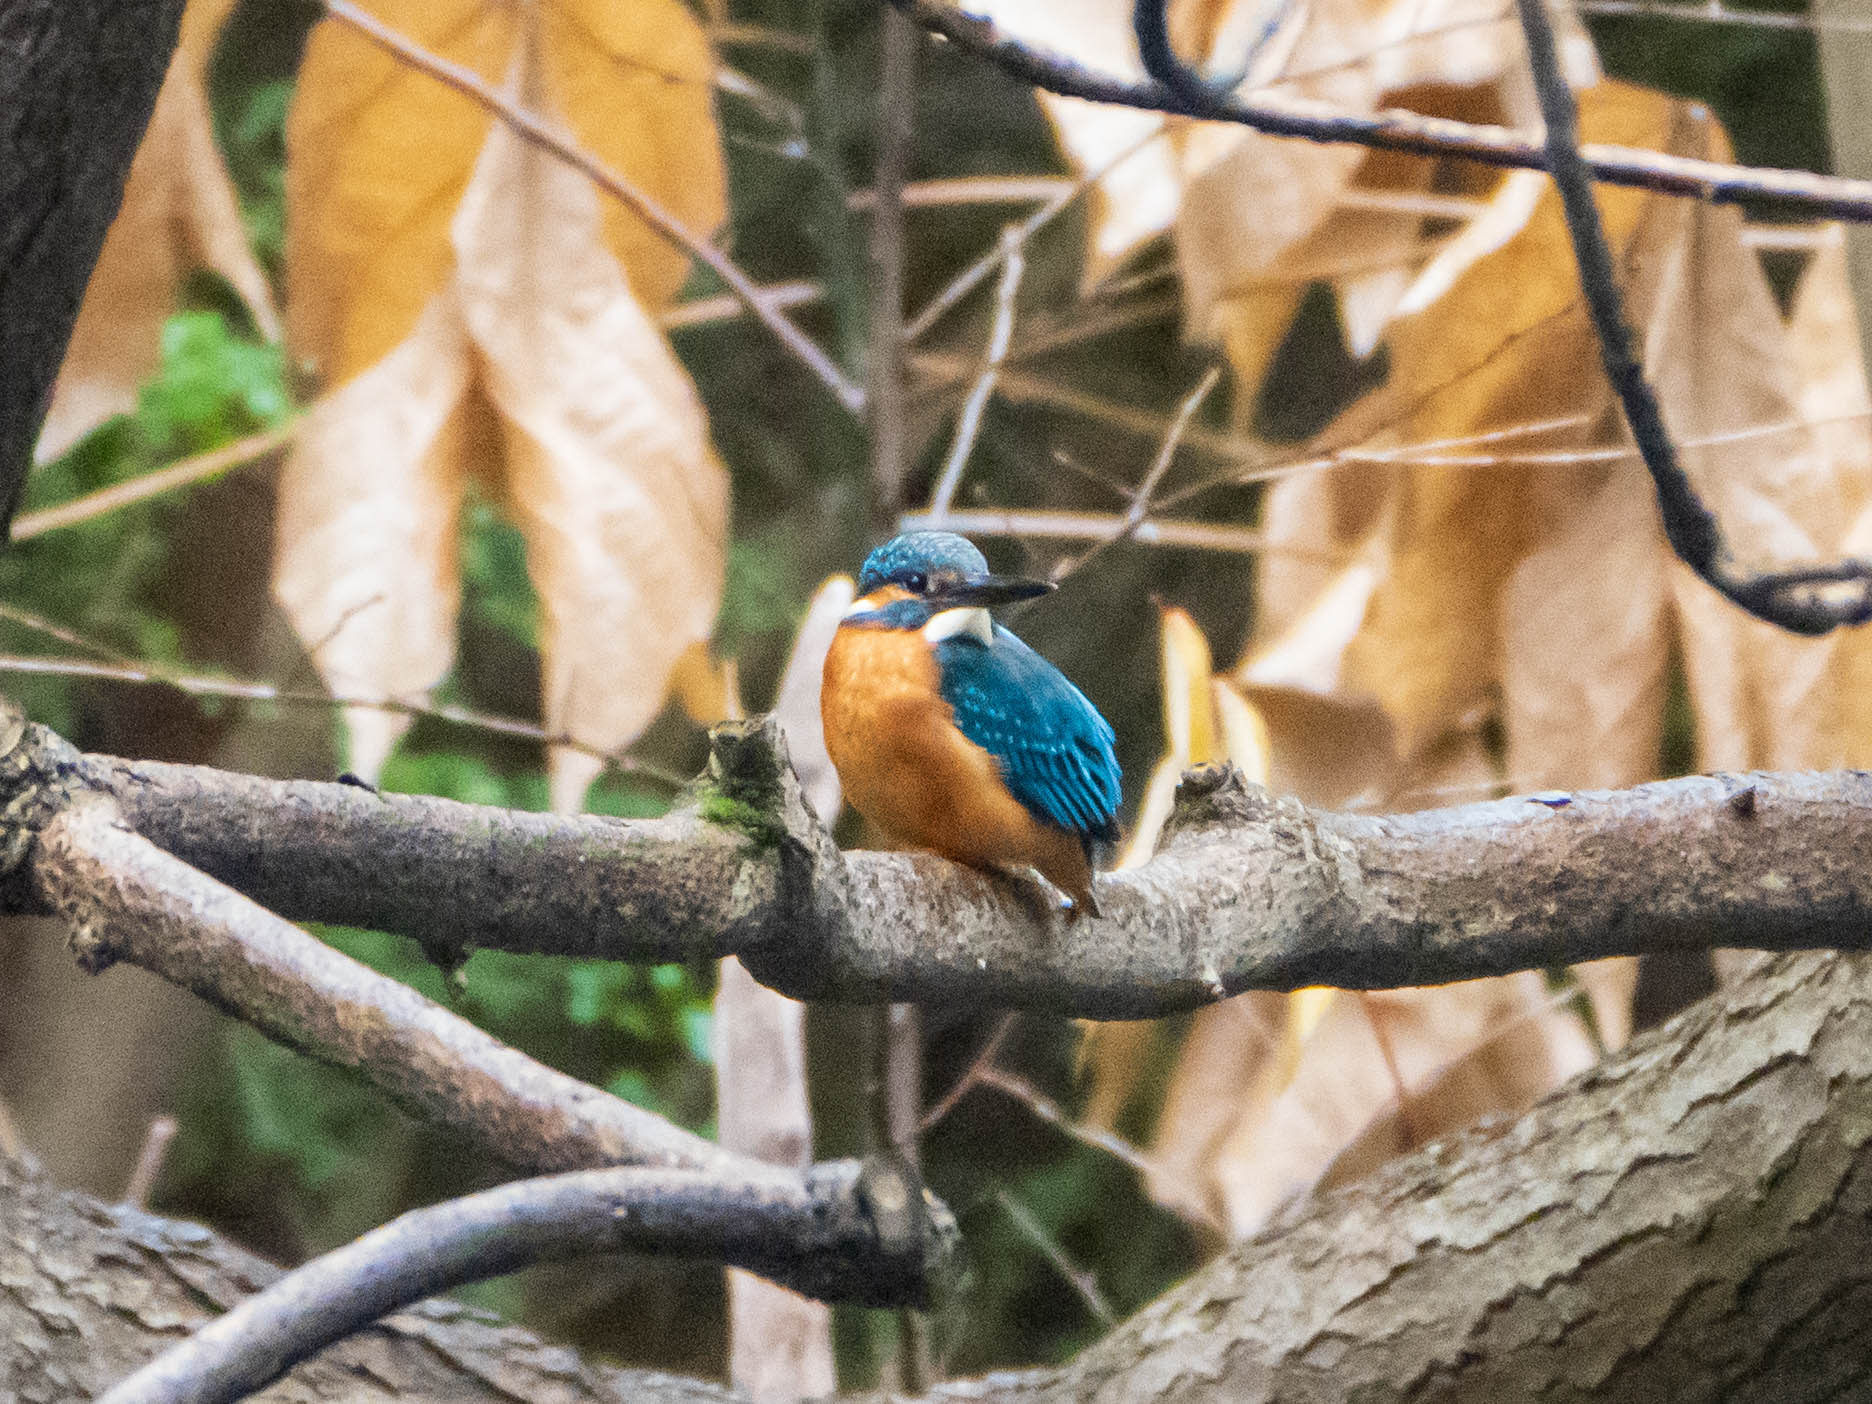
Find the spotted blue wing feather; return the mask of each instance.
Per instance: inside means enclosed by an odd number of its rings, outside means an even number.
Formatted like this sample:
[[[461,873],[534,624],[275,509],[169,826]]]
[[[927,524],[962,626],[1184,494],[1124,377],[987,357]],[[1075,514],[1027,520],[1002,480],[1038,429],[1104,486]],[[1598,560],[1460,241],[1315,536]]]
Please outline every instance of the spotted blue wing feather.
[[[1089,700],[1065,676],[1006,629],[996,626],[992,648],[971,635],[957,635],[938,644],[935,651],[941,674],[941,691],[964,735],[995,757],[1013,796],[1035,816],[1091,841],[1116,842],[1121,772],[1114,753],[1114,731]]]

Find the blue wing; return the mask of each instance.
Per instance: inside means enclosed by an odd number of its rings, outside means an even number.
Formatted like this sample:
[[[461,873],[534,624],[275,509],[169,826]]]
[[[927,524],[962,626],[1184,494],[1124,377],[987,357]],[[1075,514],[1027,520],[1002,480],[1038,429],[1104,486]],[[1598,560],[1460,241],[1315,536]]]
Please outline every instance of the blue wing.
[[[1115,814],[1119,804],[1121,771],[1114,754],[1114,731],[1089,700],[1052,665],[1007,630],[996,625],[992,648],[971,635],[958,635],[938,643],[935,651],[941,674],[941,691],[964,735],[997,758],[1010,791],[1032,814],[1064,829],[1108,842],[1117,841]]]

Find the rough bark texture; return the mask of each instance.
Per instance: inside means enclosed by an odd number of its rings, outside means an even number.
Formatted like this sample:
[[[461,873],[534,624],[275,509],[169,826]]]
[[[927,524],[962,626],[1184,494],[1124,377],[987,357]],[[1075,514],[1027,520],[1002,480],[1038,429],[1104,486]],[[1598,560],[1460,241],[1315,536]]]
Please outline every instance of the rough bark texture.
[[[156,844],[285,916],[398,931],[447,951],[467,946],[640,960],[736,954],[760,981],[800,999],[904,1000],[1044,1009],[1098,1018],[1141,1017],[1209,1003],[1251,988],[1383,988],[1440,983],[1621,955],[1710,947],[1864,949],[1872,939],[1872,872],[1860,860],[1872,838],[1872,775],[1857,773],[1692,777],[1612,792],[1551,793],[1382,819],[1333,814],[1275,797],[1224,769],[1190,772],[1158,854],[1147,865],[1100,879],[1101,916],[1066,925],[1032,879],[991,877],[922,853],[840,853],[810,814],[770,728],[718,729],[712,773],[692,805],[661,821],[626,821],[539,816],[331,784],[273,781],[199,768],[81,758],[36,728],[18,751],[28,789],[48,765],[114,796],[129,823]]]
[[[891,1305],[897,1301],[889,1268],[874,1263],[876,1227],[867,1205],[884,1193],[902,1194],[901,1181],[852,1192],[858,1166],[840,1161],[799,1176],[777,1166],[757,1178],[737,1180],[708,1172],[630,1169],[591,1170],[518,1182],[411,1212],[296,1270],[205,1327],[106,1394],[103,1404],[234,1404],[319,1350],[422,1298],[538,1263],[619,1251],[696,1256],[742,1265],[826,1296]]]
[[[1810,955],[1783,959],[1649,1035],[1514,1122],[1436,1145],[1298,1209],[1288,1221],[1233,1249],[1060,1370],[1012,1373],[940,1386],[934,1397],[1043,1404],[1085,1400],[1231,1401],[1768,1400],[1864,1398],[1872,1389],[1872,960]],[[60,1194],[0,1163],[0,1391],[32,1402],[85,1397],[272,1274],[198,1230]],[[720,1399],[716,1391],[657,1380],[610,1386],[602,1373],[454,1308],[455,1324],[410,1312],[299,1369],[267,1399],[487,1398],[471,1377],[454,1386],[452,1368],[503,1381],[507,1400]],[[467,1350],[450,1337],[456,1329],[481,1333]],[[364,1360],[347,1382],[332,1362]]]
[[[1320,1401],[1786,1401],[1866,1397],[1872,1390],[1872,962],[1812,954],[1786,959],[1656,1031],[1511,1124],[1431,1147],[1307,1208],[1297,1221],[1235,1248],[1055,1375],[1012,1382],[988,1397],[1035,1400]]]
[[[86,284],[122,197],[123,186],[175,46],[183,0],[8,0],[0,6],[0,536],[10,522]]]
[[[0,1158],[0,1398],[14,1404],[64,1404],[92,1398],[212,1317],[277,1279],[281,1272],[203,1229],[58,1190],[18,1162]],[[406,1311],[326,1351],[256,1397],[274,1404],[389,1404],[393,1401],[458,1401],[462,1404],[623,1404],[719,1404],[731,1396],[703,1382],[588,1364],[571,1351],[499,1323],[487,1314],[441,1300]]]

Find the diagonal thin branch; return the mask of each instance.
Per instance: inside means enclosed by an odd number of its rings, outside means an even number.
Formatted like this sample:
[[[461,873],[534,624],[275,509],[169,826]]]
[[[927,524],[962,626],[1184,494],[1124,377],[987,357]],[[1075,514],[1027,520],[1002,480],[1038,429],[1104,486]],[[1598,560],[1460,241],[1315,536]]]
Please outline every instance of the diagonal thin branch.
[[[17,543],[53,530],[68,527],[177,488],[216,478],[233,470],[259,461],[291,441],[298,431],[300,421],[296,419],[204,452],[185,457],[162,468],[44,508],[21,514],[14,522],[10,539]]]
[[[1544,146],[1507,128],[1428,117],[1400,110],[1353,114],[1313,101],[1263,96],[1255,100],[1231,95],[1202,103],[1190,103],[1154,80],[1140,82],[1088,68],[1070,57],[1007,38],[990,21],[941,0],[887,0],[928,29],[1026,83],[1058,94],[1141,109],[1239,124],[1273,135],[1424,155],[1460,157],[1495,166],[1547,170]],[[1773,201],[1785,209],[1872,223],[1872,181],[1682,157],[1622,146],[1589,144],[1581,151],[1596,180],[1722,202]]]
[[[1816,635],[1872,620],[1872,561],[1852,559],[1788,571],[1754,574],[1738,569],[1726,548],[1715,515],[1703,504],[1680,462],[1663,419],[1661,406],[1634,351],[1612,256],[1593,196],[1591,173],[1579,147],[1576,102],[1560,70],[1555,39],[1544,0],[1517,0],[1544,123],[1548,168],[1560,195],[1584,296],[1600,345],[1603,363],[1654,484],[1665,533],[1676,555],[1728,600],[1754,616],[1799,634]],[[1827,591],[1826,586],[1847,586],[1851,589]]]
[[[122,825],[113,805],[92,796],[56,812],[38,835],[35,879],[50,906],[70,922],[79,963],[96,972],[119,960],[147,968],[303,1053],[362,1076],[397,1104],[423,1119],[460,1128],[506,1163],[541,1173],[615,1163],[730,1171],[757,1165],[644,1110],[527,1058],[403,984],[372,971],[167,853]]]
[[[518,1182],[410,1212],[295,1271],[211,1322],[110,1390],[101,1404],[228,1404],[262,1388],[298,1362],[380,1318],[439,1292],[539,1263],[617,1251],[709,1258],[746,1268],[820,1298],[890,1305],[923,1298],[928,1289],[916,1245],[894,1241],[871,1206],[918,1191],[886,1167],[836,1161],[805,1173],[754,1166],[732,1175],[691,1170],[601,1169]]]
[[[536,113],[518,106],[473,71],[429,51],[348,0],[321,0],[326,12],[398,58],[467,97],[513,130],[519,137],[557,156],[637,214],[652,230],[711,269],[757,318],[831,393],[845,411],[856,416],[864,411],[866,395],[776,304],[776,299],[713,244],[687,228],[662,206]]]
[[[1175,461],[1178,450],[1192,421],[1222,378],[1224,368],[1218,363],[1210,366],[1183,399],[1160,444],[1156,456],[1134,492],[1115,532],[1098,539],[1094,545],[1076,558],[1062,563],[1053,573],[1053,579],[1059,581],[1081,570],[1109,549],[1134,538],[1148,522],[1154,495]]]

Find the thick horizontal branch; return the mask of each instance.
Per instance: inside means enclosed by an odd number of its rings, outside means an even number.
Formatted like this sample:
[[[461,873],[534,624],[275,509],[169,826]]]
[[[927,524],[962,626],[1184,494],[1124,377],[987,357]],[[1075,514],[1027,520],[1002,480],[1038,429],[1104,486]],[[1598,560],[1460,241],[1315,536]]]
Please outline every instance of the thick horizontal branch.
[[[893,1262],[869,1205],[893,1195],[902,1202],[907,1188],[894,1168],[844,1162],[817,1167],[808,1177],[777,1169],[729,1178],[702,1172],[634,1169],[591,1170],[519,1182],[411,1212],[300,1268],[220,1317],[110,1390],[101,1404],[224,1404],[258,1390],[316,1352],[397,1310],[455,1287],[539,1263],[610,1251],[695,1256],[743,1267],[817,1297],[891,1305],[924,1299],[923,1267],[913,1239],[901,1262]]]
[[[1547,169],[1544,143],[1500,126],[1466,123],[1393,109],[1369,114],[1348,112],[1314,101],[1258,92],[1253,96],[1181,94],[1154,80],[1134,80],[1089,68],[1069,56],[1008,38],[989,21],[944,0],[887,0],[924,27],[1036,88],[1092,101],[1238,124],[1272,135],[1426,155],[1461,157],[1497,167]],[[1602,181],[1726,203],[1773,202],[1790,212],[1799,210],[1850,221],[1872,222],[1872,181],[1775,168],[1750,167],[1614,145],[1588,144],[1580,149],[1593,176]]]
[[[1147,865],[1099,880],[1100,916],[1065,925],[1034,877],[984,875],[921,853],[839,853],[812,817],[768,725],[719,727],[709,775],[682,809],[659,821],[554,818],[331,784],[272,781],[202,769],[79,757],[35,727],[15,746],[13,811],[33,823],[21,797],[55,752],[71,755],[68,781],[109,792],[129,825],[164,849],[286,916],[394,930],[450,951],[470,946],[637,961],[738,955],[761,981],[799,998],[921,1000],[1053,1010],[1101,1018],[1141,1017],[1196,1006],[1245,990],[1433,984],[1616,955],[1711,947],[1864,949],[1872,945],[1872,776],[1859,773],[1692,777],[1620,791],[1538,795],[1382,819],[1317,812],[1214,768],[1189,774],[1160,852]]]

